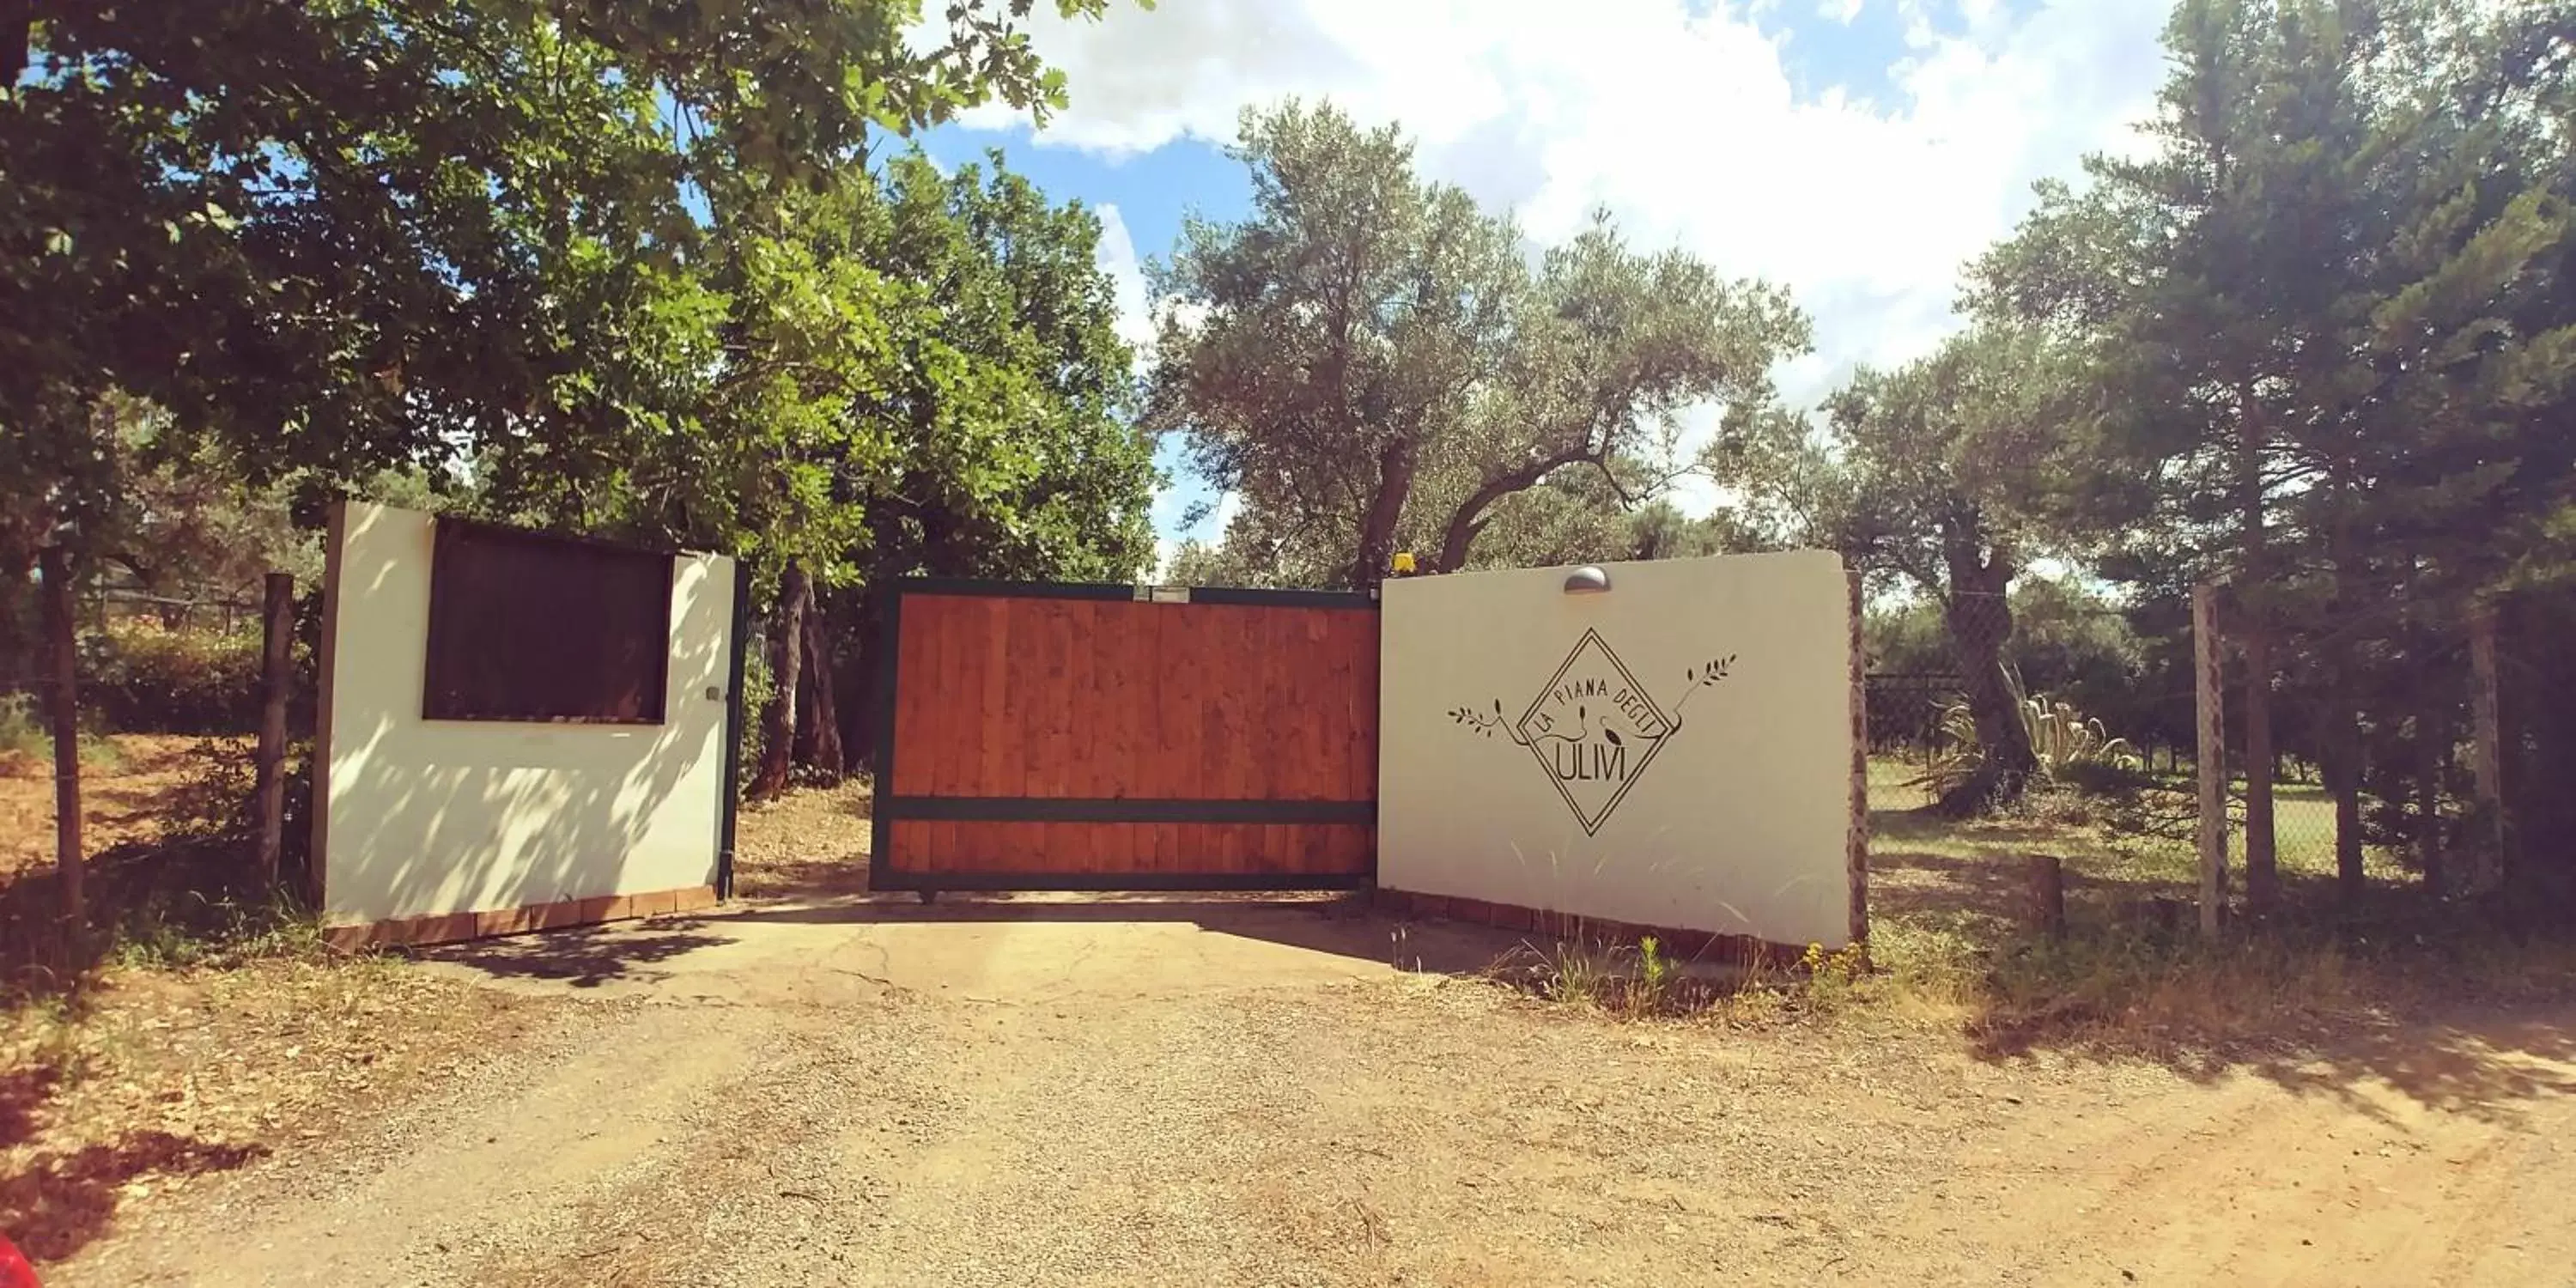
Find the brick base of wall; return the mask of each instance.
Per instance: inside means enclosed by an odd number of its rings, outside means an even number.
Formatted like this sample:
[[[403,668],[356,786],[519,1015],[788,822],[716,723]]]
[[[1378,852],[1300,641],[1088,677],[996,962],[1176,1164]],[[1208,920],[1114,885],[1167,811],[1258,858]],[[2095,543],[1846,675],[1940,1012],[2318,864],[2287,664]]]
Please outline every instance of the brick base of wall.
[[[428,945],[696,911],[713,906],[719,901],[713,886],[699,886],[664,891],[561,901],[502,910],[434,915],[329,927],[324,931],[326,940],[335,948],[351,951],[365,948]]]
[[[1664,955],[1678,960],[1739,964],[1787,965],[1801,959],[1805,946],[1778,944],[1748,936],[1634,924],[1463,897],[1420,894],[1379,887],[1372,896],[1377,907],[1397,915],[1480,924],[1554,940],[1631,945],[1651,935]]]

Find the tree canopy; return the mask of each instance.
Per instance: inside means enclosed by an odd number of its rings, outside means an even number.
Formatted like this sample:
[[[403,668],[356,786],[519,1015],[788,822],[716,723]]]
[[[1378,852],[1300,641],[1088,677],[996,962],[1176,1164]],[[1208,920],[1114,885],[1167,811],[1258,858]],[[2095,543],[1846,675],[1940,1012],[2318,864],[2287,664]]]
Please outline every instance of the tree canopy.
[[[113,497],[79,428],[89,404],[114,389],[167,410],[172,451],[197,438],[219,443],[254,483],[296,470],[328,483],[488,454],[493,471],[535,461],[547,487],[757,422],[762,434],[795,438],[844,395],[866,335],[813,337],[830,355],[749,351],[784,337],[754,320],[723,326],[730,287],[775,322],[800,305],[842,309],[866,331],[860,281],[803,281],[777,233],[862,166],[869,146],[993,98],[1042,114],[1063,94],[1020,30],[1032,0],[971,0],[947,6],[944,44],[917,47],[922,0],[639,0],[350,0],[101,5],[31,0],[0,47],[0,421],[9,424],[11,500],[77,529]],[[790,499],[768,510],[734,511],[711,495],[681,528],[705,540],[788,539],[809,519],[792,472],[762,482]],[[794,389],[763,379],[777,364],[827,358]],[[764,405],[739,417],[710,416],[710,382],[726,403]],[[1099,13],[1107,0],[1055,0],[1064,14]]]
[[[1584,471],[1624,507],[1658,492],[1675,416],[1696,403],[1752,404],[1768,398],[1771,365],[1806,346],[1809,324],[1779,289],[1757,281],[1730,281],[1688,254],[1632,250],[1607,216],[1532,263],[1510,218],[1484,211],[1464,191],[1416,175],[1409,141],[1393,126],[1364,130],[1333,106],[1290,103],[1246,115],[1234,154],[1252,172],[1253,212],[1237,224],[1192,220],[1155,284],[1162,322],[1146,423],[1182,436],[1196,470],[1242,503],[1224,539],[1237,564],[1289,584],[1372,584],[1400,544],[1417,551],[1426,572],[1466,568],[1498,513],[1538,517],[1575,496],[1567,476]]]

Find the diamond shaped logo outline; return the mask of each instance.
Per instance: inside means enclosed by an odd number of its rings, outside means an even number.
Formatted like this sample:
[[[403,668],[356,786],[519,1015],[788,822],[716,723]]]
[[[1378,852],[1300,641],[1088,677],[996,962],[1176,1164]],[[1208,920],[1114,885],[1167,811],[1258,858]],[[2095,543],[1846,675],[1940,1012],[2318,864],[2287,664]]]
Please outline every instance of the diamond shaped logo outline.
[[[1555,672],[1543,684],[1512,728],[1588,836],[1595,837],[1636,783],[1640,781],[1672,733],[1677,731],[1677,722],[1638,680],[1595,628],[1587,627]],[[1589,646],[1598,650],[1630,692],[1634,693],[1663,726],[1663,733],[1649,740],[1643,755],[1596,814],[1588,815],[1529,732],[1528,726]]]

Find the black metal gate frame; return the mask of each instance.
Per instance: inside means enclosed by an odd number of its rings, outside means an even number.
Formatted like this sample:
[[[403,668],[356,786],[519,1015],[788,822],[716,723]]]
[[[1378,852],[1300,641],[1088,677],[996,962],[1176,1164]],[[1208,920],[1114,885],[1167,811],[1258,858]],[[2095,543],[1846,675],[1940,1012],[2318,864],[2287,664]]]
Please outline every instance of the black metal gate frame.
[[[1182,588],[1103,583],[1062,583],[953,578],[908,578],[892,581],[880,626],[880,659],[876,677],[874,780],[879,789],[871,810],[870,890],[975,891],[1233,890],[1272,891],[1354,889],[1372,885],[1372,875],[1216,872],[1099,873],[1095,872],[902,872],[889,867],[892,827],[897,821],[1145,823],[1342,823],[1375,824],[1376,801],[902,796],[891,794],[897,750],[895,736],[902,606],[909,595],[1379,609],[1375,592],[1230,588]]]

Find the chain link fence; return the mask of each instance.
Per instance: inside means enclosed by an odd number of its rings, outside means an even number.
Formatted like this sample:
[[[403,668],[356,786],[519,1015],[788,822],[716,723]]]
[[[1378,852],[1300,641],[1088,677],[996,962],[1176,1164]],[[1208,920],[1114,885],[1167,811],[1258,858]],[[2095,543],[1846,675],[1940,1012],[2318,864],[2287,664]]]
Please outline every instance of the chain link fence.
[[[1873,810],[1908,810],[1930,806],[1942,756],[1960,753],[1956,738],[1944,736],[1945,716],[1963,700],[1957,674],[1938,672],[1873,672],[1866,676],[1866,706],[1868,745],[1868,797]]]

